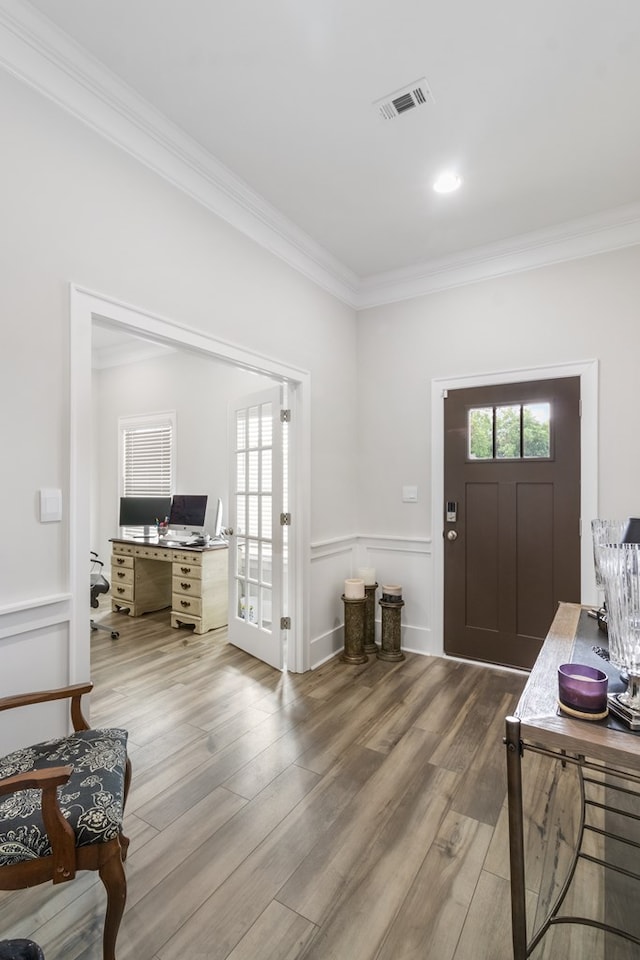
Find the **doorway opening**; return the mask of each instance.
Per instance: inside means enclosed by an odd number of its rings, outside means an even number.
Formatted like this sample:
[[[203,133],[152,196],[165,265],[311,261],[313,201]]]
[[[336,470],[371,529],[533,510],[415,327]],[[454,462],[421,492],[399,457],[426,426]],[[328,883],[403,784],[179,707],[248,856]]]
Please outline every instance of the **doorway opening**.
[[[583,530],[588,529],[590,520],[598,515],[598,408],[598,364],[596,360],[585,360],[543,367],[526,368],[466,376],[433,379],[431,387],[432,431],[432,504],[433,613],[431,627],[433,636],[432,651],[440,655],[444,655],[444,541],[445,529],[443,504],[446,496],[444,485],[444,407],[447,391],[577,376],[580,381],[580,514]],[[580,546],[580,586],[582,603],[596,596],[591,539],[582,535]]]
[[[295,472],[296,482],[291,492],[297,521],[290,531],[290,559],[308,556],[309,448],[309,408],[308,401],[310,378],[307,372],[226,343],[211,336],[178,323],[72,286],[71,290],[70,439],[70,577],[73,595],[78,598],[70,626],[71,638],[71,675],[82,680],[90,675],[90,647],[83,599],[88,593],[88,578],[84,558],[89,556],[90,545],[91,421],[91,342],[94,323],[158,344],[217,360],[287,386],[296,431],[291,453],[291,471]],[[288,594],[291,623],[288,644],[288,669],[299,673],[309,668],[307,612],[308,571],[305,562],[288,563]]]

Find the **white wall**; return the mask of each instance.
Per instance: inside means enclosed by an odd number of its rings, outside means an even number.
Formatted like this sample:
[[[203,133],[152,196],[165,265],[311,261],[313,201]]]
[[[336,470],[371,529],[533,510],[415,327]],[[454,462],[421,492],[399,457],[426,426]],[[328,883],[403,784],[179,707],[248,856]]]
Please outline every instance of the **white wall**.
[[[2,658],[21,659],[24,646],[24,670],[33,654],[28,629],[22,635],[25,643],[13,643],[15,618],[32,609],[45,610],[38,620],[66,622],[69,610],[68,515],[69,465],[69,286],[72,282],[310,372],[312,441],[311,536],[318,539],[354,531],[356,524],[355,456],[356,414],[356,321],[353,311],[284,264],[13,77],[0,72],[0,120],[2,124],[0,246],[0,298],[3,305],[3,375],[0,381],[3,500],[11,508],[4,511],[0,564],[0,694],[24,685],[2,668]],[[37,492],[43,486],[62,488],[65,514],[61,523],[40,524],[36,510]],[[55,673],[60,658],[59,643],[45,630],[39,630],[37,656]]]
[[[363,537],[395,537],[417,552],[408,572],[406,551],[399,551],[396,560],[389,553],[385,567],[387,577],[411,576],[411,591],[405,591],[404,623],[415,649],[441,650],[441,637],[429,637],[431,608],[428,603],[433,580],[429,541],[441,535],[440,518],[431,518],[431,380],[595,359],[599,365],[599,516],[623,517],[640,514],[640,446],[636,441],[637,384],[640,372],[640,246],[616,252],[472,285],[362,312],[359,317],[359,415],[358,448],[359,530]],[[415,505],[401,502],[401,491],[404,484],[418,485],[419,499]],[[413,606],[411,592],[418,589],[421,610]]]

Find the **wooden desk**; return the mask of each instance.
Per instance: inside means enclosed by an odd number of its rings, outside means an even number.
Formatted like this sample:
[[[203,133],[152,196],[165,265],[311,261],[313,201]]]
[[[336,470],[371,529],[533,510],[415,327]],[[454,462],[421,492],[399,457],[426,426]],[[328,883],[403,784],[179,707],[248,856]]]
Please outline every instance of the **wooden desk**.
[[[506,734],[513,947],[514,960],[525,960],[555,924],[578,923],[615,935],[607,940],[624,946],[624,956],[639,956],[640,942],[636,902],[640,889],[637,884],[638,836],[638,815],[640,811],[640,735],[630,732],[614,719],[593,722],[574,719],[559,714],[557,703],[557,669],[560,664],[598,655],[592,653],[594,644],[606,647],[606,636],[590,626],[580,605],[562,603],[558,611],[513,717],[506,718]],[[559,893],[539,928],[527,943],[524,828],[522,777],[522,758],[528,752],[548,757],[565,765],[574,765],[578,772],[581,804],[577,842],[568,876],[559,882]],[[582,858],[601,867],[604,878],[597,904],[598,916],[560,916],[559,910],[575,876],[576,866]],[[609,674],[609,685],[622,689],[617,670],[602,660],[599,665]],[[602,859],[585,852],[585,839],[588,833],[590,844],[596,836]],[[600,819],[597,829],[590,821],[591,811],[597,808]],[[599,791],[598,802],[593,801],[589,790]],[[613,848],[616,853],[616,862],[609,858]],[[608,909],[607,901],[613,898],[613,909]],[[581,630],[590,635],[587,642],[581,634]]]
[[[112,611],[121,610],[134,617],[153,611],[171,607],[171,626],[176,628],[184,624],[193,625],[195,633],[201,634],[228,624],[228,544],[218,544],[208,547],[170,547],[159,544],[112,538],[111,579]]]

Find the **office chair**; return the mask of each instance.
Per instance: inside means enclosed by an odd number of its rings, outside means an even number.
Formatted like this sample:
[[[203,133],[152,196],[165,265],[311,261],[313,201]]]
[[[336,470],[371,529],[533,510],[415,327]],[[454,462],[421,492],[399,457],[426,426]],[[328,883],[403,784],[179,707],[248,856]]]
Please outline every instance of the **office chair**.
[[[123,832],[123,815],[131,778],[131,765],[127,755],[127,731],[119,728],[91,729],[82,713],[81,697],[92,690],[93,684],[85,683],[62,688],[0,698],[0,712],[46,702],[69,700],[73,730],[71,734],[20,748],[0,759],[0,890],[20,890],[50,881],[55,884],[73,880],[79,871],[89,870],[98,872],[107,896],[103,936],[103,960],[115,960],[116,940],[126,901],[126,880],[124,865],[129,841]]]
[[[102,572],[104,566],[103,562],[98,559],[98,554],[91,550],[90,596],[90,603],[92,608],[99,608],[99,595],[109,592],[110,584]],[[91,619],[90,626],[92,631],[102,630],[110,633],[112,639],[119,639],[119,632],[108,626],[98,623]]]

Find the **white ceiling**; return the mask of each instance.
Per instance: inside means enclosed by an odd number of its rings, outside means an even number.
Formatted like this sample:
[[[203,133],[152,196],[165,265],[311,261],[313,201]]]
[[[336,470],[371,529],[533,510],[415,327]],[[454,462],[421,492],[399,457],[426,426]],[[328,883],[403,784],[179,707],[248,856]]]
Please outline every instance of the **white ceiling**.
[[[105,4],[84,0],[33,0],[32,6],[56,24],[359,279],[431,262],[628,206],[640,202],[640,2],[636,0],[545,0],[526,4],[520,0],[462,0],[437,4],[431,0],[264,0],[110,0]],[[424,76],[435,101],[392,120],[382,120],[371,103]],[[454,165],[465,179],[461,192],[439,197],[430,188],[437,172]]]

